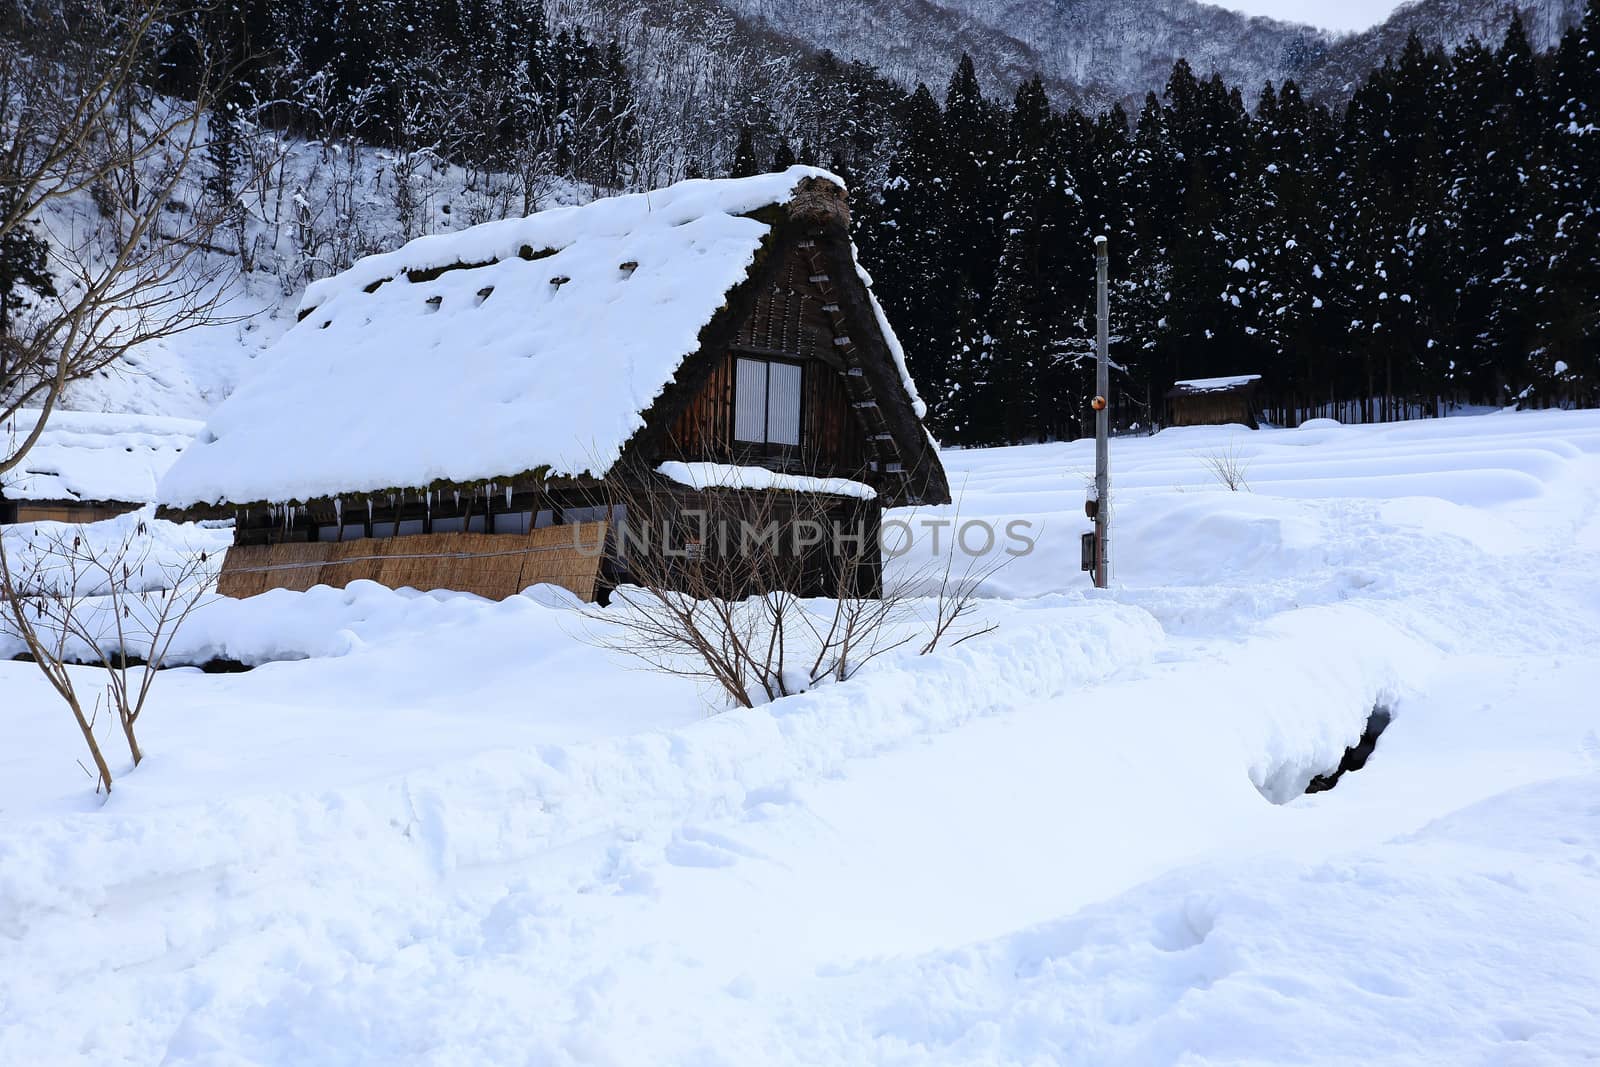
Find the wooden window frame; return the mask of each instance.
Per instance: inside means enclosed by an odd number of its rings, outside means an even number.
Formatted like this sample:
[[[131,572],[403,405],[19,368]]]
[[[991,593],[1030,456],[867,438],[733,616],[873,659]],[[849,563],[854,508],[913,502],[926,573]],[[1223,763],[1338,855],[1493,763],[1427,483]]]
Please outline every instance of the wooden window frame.
[[[753,457],[789,460],[801,455],[806,445],[806,407],[808,379],[812,371],[808,365],[813,361],[803,357],[744,347],[734,347],[729,350],[734,362],[731,384],[729,438],[735,455],[742,458]],[[792,445],[764,441],[745,441],[737,436],[739,393],[737,361],[742,359],[767,364],[783,364],[797,367],[801,374],[798,390],[797,443]],[[770,436],[770,375],[769,371],[763,402],[763,438]]]

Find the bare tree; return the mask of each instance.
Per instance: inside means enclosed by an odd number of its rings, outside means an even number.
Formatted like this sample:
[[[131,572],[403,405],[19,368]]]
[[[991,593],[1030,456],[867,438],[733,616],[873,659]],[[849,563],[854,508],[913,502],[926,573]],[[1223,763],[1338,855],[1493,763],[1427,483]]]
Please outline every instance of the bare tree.
[[[188,9],[165,3],[120,4],[105,2],[70,5],[71,15],[50,4],[25,5],[23,33],[9,23],[0,37],[0,214],[0,238],[33,223],[49,208],[71,208],[70,199],[90,193],[101,217],[53,227],[47,235],[57,296],[41,300],[25,321],[16,325],[0,358],[0,421],[26,406],[42,409],[30,433],[0,455],[0,475],[12,469],[38,438],[67,386],[116,365],[129,350],[219,320],[220,282],[226,263],[205,264],[202,253],[213,250],[212,235],[226,215],[190,189],[191,167],[203,146],[214,72],[206,71],[193,102],[153,97],[141,82],[159,30]]]
[[[146,80],[161,32],[201,8],[171,3],[93,0],[82,4],[20,3],[0,17],[0,215],[0,239],[53,213],[57,224],[46,228],[55,295],[40,300],[23,321],[13,324],[0,355],[0,423],[27,407],[40,409],[29,430],[0,446],[0,477],[18,465],[39,439],[65,390],[73,383],[116,367],[131,350],[223,319],[218,312],[227,257],[204,258],[228,212],[200,193],[192,171],[203,148],[217,71],[203,68],[192,101],[154,96]],[[109,792],[113,779],[93,729],[100,702],[86,707],[67,664],[77,657],[100,663],[108,674],[104,698],[115,712],[135,763],[142,758],[135,731],[157,671],[179,626],[198,602],[208,561],[204,553],[178,565],[156,586],[147,581],[149,543],[142,529],[112,548],[93,548],[82,531],[45,533],[41,525],[14,565],[0,537],[0,627],[18,639],[77,720],[94,761],[99,786]],[[98,216],[80,206],[87,195]]]
[[[18,639],[75,718],[96,768],[97,788],[110,793],[113,776],[94,729],[102,706],[116,716],[135,767],[144,757],[136,731],[154,685],[182,625],[214,588],[217,562],[204,551],[186,553],[171,561],[156,560],[149,528],[141,521],[107,543],[97,544],[85,528],[38,523],[24,542],[11,551],[0,536],[0,633]],[[91,705],[71,667],[79,663],[101,666],[103,687]]]

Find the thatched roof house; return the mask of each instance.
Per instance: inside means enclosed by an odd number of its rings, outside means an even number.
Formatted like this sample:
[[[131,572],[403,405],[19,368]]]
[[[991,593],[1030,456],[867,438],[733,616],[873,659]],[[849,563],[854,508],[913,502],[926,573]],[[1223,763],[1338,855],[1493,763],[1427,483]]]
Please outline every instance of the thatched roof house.
[[[1262,375],[1252,373],[1229,376],[1176,381],[1165,395],[1166,426],[1241,424],[1253,429],[1259,428],[1256,389]]]
[[[202,424],[192,420],[142,415],[79,412],[56,409],[50,414],[43,432],[18,466],[0,477],[0,524],[36,521],[90,522],[118,515],[155,501],[158,481],[198,433]],[[25,408],[0,422],[0,455],[5,453],[7,441],[23,441],[35,428],[40,412]]]
[[[680,494],[726,491],[729,475],[704,485],[709,470],[776,472],[784,479],[734,478],[742,492],[819,494],[861,507],[859,491],[835,492],[842,481],[866,489],[872,506],[948,500],[948,488],[901,352],[853,256],[845,192],[836,178],[812,167],[745,179],[688,181],[654,193],[619,197],[419,239],[308,288],[296,324],[272,350],[259,371],[218,407],[198,441],[166,475],[160,498],[169,509],[236,514],[239,544],[264,550],[230,555],[229,566],[267,577],[232,586],[236,590],[360,577],[505,595],[548,576],[527,559],[509,558],[505,533],[538,542],[549,525],[589,518],[599,482],[628,471]],[[430,570],[411,557],[402,573],[375,558],[386,553],[417,557],[436,550],[458,564],[463,556],[492,556],[503,573],[492,582]],[[362,567],[315,568],[312,547],[265,551],[299,543],[364,561]],[[585,597],[595,592],[593,575],[554,575]],[[447,536],[451,542],[398,544],[406,536]]]

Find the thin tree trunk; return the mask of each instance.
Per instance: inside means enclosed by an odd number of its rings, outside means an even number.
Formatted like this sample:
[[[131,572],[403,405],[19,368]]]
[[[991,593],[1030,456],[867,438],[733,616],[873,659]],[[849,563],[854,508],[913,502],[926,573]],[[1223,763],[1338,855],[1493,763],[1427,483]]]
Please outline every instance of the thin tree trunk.
[[[137,767],[142,760],[142,752],[136,738],[134,727],[132,722],[126,718],[122,718],[121,723],[134,766]]]

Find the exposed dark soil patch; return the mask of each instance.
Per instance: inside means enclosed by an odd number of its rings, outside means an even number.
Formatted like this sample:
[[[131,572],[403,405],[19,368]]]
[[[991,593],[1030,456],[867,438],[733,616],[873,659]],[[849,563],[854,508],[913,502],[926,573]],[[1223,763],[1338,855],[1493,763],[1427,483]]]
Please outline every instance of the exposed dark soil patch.
[[[1347,748],[1337,769],[1330,773],[1313,777],[1304,792],[1310,794],[1332,789],[1344,774],[1362,769],[1375,749],[1378,739],[1392,721],[1393,715],[1387,707],[1375,706],[1370,714],[1363,733],[1355,745]]]
[[[215,657],[197,663],[170,657],[161,665],[163,670],[181,667],[197,667],[207,674],[243,673],[254,669],[254,665],[233,658]],[[111,666],[132,668],[144,665],[145,661],[138,656],[127,656],[124,663],[121,657],[114,656]],[[100,661],[69,658],[64,662],[78,666],[105,666]],[[11,658],[16,662],[33,662],[34,657],[29,652],[21,652]]]

